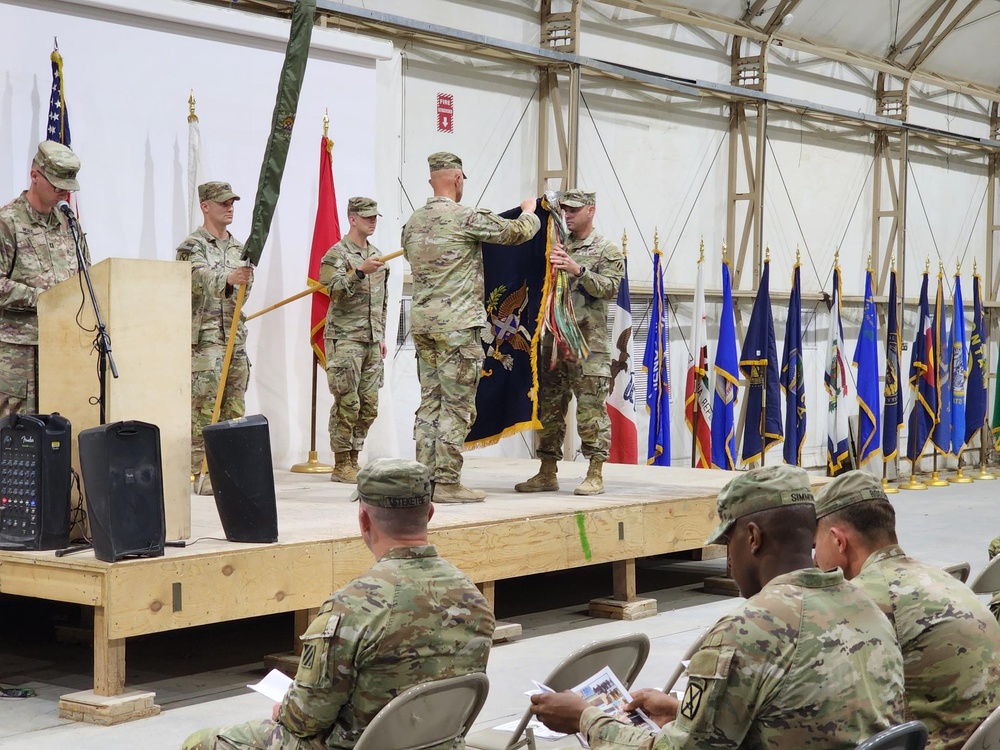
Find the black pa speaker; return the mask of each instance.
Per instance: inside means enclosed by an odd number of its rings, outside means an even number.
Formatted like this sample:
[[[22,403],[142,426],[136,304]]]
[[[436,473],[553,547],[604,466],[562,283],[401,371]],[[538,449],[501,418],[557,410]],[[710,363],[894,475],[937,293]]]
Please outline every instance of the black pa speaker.
[[[12,414],[0,420],[0,550],[50,550],[65,547],[69,544],[71,523],[71,424],[66,418],[56,413],[50,415],[32,415]]]
[[[123,421],[83,430],[79,435],[79,455],[85,490],[95,556],[101,561],[114,562],[128,556],[153,557],[164,555],[165,517],[159,430],[157,426],[139,421]]]
[[[237,542],[273,543],[278,540],[276,504],[269,436],[268,421],[261,414],[207,425],[203,432],[209,474],[218,511],[227,540]]]

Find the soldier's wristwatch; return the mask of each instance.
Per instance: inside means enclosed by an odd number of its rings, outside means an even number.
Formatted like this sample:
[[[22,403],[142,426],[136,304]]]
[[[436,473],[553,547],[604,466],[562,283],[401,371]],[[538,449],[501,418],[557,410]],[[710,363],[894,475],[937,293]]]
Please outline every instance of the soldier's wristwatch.
[[[366,276],[365,272],[364,272],[359,268],[354,270],[354,272],[356,276],[359,280],[363,280]]]
[[[578,278],[582,277],[586,271],[586,267],[582,265],[580,267],[580,271],[577,275],[577,279]]]

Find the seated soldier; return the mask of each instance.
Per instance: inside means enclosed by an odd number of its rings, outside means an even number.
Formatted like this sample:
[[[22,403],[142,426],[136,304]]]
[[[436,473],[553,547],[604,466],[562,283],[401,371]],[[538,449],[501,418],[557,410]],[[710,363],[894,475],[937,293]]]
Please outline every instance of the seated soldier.
[[[903,713],[903,662],[890,625],[869,598],[845,580],[840,571],[823,572],[813,567],[812,550],[816,514],[808,475],[800,468],[780,464],[746,472],[727,484],[718,497],[719,524],[704,544],[727,543],[733,577],[746,601],[712,627],[689,663],[687,690],[680,701],[657,690],[637,690],[630,708],[642,708],[662,729],[657,733],[617,721],[570,692],[533,695],[532,710],[552,730],[584,733],[591,748],[731,748],[852,750],[865,739],[899,722]]]
[[[863,471],[852,471],[840,476],[822,488],[817,495],[816,563],[825,570],[841,567],[846,578],[865,592],[885,613],[894,626],[904,661],[904,676],[908,718],[923,721],[929,732],[929,750],[958,750],[996,705],[1000,680],[1000,626],[970,588],[945,571],[907,556],[897,543],[894,510],[878,481]]]
[[[377,459],[358,472],[358,488],[352,499],[360,499],[358,517],[362,538],[378,560],[368,571],[331,595],[303,636],[304,647],[295,680],[281,703],[276,705],[271,719],[199,731],[186,740],[184,750],[335,748],[353,748],[367,725],[391,699],[408,688],[427,681],[485,671],[495,622],[489,603],[463,573],[439,557],[434,546],[428,544],[427,523],[432,516],[430,471],[424,465],[406,459]],[[461,740],[433,750],[451,750],[465,746]]]
[[[993,595],[988,607],[992,614],[1000,621],[1000,592]],[[993,539],[988,547],[988,554],[990,561],[1000,553],[1000,536]]]

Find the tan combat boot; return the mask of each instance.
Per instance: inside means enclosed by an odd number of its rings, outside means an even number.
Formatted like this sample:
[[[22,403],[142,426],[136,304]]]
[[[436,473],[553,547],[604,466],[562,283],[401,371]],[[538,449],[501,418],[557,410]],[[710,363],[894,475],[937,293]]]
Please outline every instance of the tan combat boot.
[[[357,472],[352,464],[349,451],[344,452],[339,452],[335,454],[335,467],[331,475],[331,481],[336,482],[353,484],[357,484]]]
[[[359,450],[350,450],[350,462],[355,472],[359,471],[360,467],[358,463]]]
[[[468,503],[483,502],[486,496],[485,492],[468,488],[460,483],[441,483],[435,482],[432,498],[433,503],[452,503],[461,504]]]
[[[555,459],[549,458],[543,458],[538,473],[526,481],[516,484],[514,488],[516,492],[522,492],[526,493],[548,491],[559,491],[559,485],[557,479],[557,463]]]
[[[591,458],[587,475],[584,481],[574,490],[574,494],[579,495],[595,495],[604,493],[604,485],[602,475],[602,469],[604,461],[600,459]]]

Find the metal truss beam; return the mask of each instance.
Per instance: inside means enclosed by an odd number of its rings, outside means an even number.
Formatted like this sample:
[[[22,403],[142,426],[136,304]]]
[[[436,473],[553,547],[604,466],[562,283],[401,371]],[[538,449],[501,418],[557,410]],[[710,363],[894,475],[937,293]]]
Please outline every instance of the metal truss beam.
[[[985,298],[996,303],[1000,297],[1000,269],[998,265],[1000,261],[1000,207],[996,204],[1000,198],[1000,154],[994,152],[987,156],[987,193],[986,246]],[[990,114],[990,129],[992,138],[1000,138],[1000,116],[997,102],[993,102]]]

